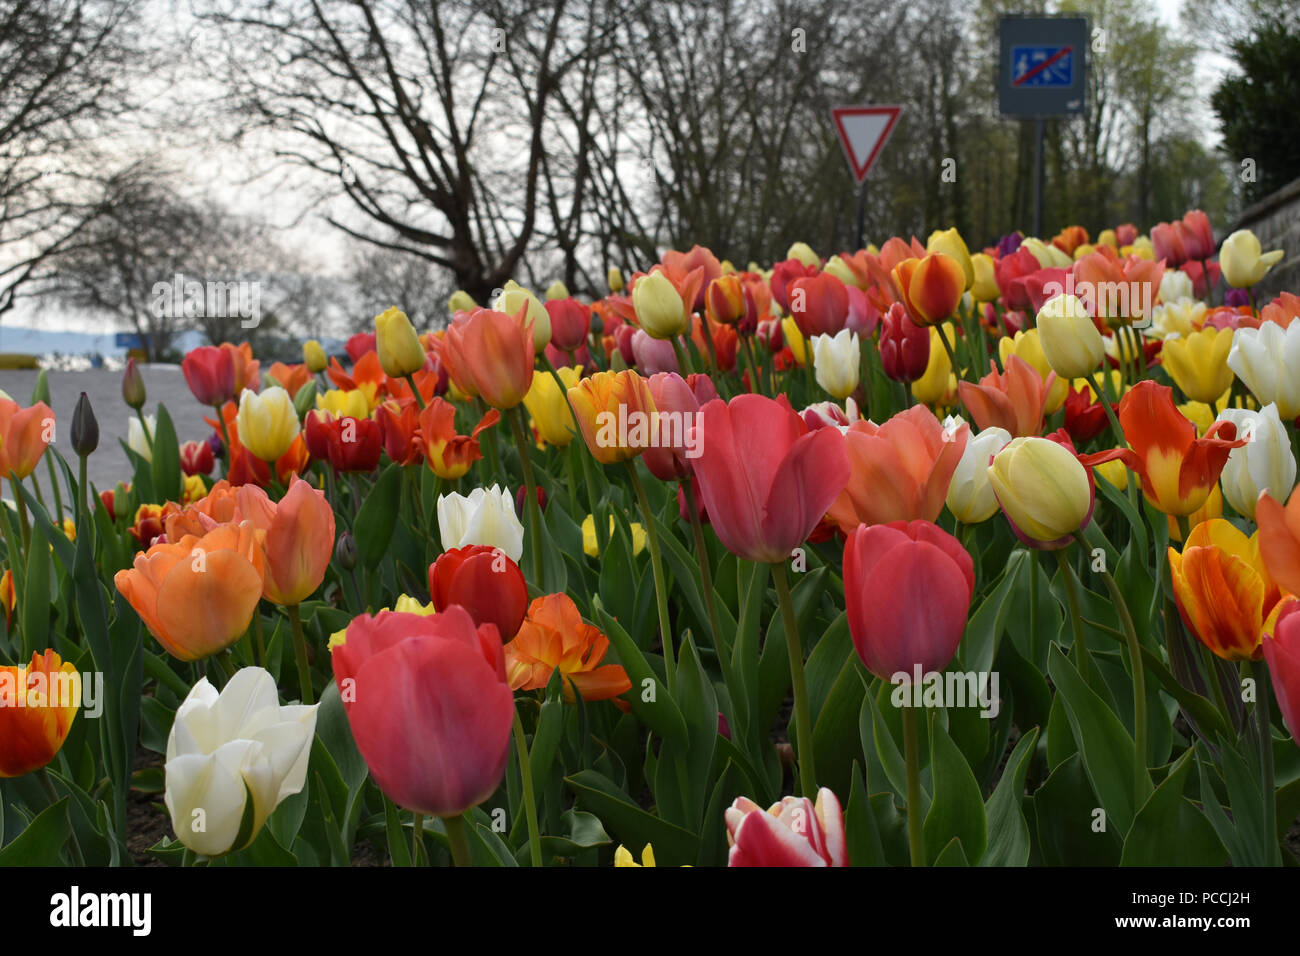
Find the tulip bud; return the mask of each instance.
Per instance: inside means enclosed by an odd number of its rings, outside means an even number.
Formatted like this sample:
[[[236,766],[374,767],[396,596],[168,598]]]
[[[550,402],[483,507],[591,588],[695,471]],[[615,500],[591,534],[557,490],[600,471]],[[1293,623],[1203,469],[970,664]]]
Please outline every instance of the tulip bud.
[[[424,367],[427,357],[419,338],[405,313],[394,307],[375,317],[376,337],[376,346],[384,373],[392,378],[399,378],[420,370]]]
[[[686,311],[681,297],[673,283],[661,272],[652,272],[640,277],[633,288],[632,296],[638,322],[647,334],[657,339],[669,339],[685,332],[687,328]]]
[[[560,280],[556,280],[547,289],[545,293],[546,300],[550,301],[570,298],[570,293],[564,282]]]
[[[45,369],[41,369],[38,374],[33,390],[31,404],[44,403],[49,405],[51,400],[48,382],[47,373]]]
[[[843,400],[857,388],[860,374],[861,354],[858,336],[846,328],[833,335],[825,334],[813,336],[811,342],[816,382],[837,400]]]
[[[985,253],[977,253],[971,257],[973,281],[970,291],[977,302],[993,302],[1000,296],[1000,290],[996,280],[993,259]]]
[[[526,307],[523,323],[526,326],[531,323],[534,352],[541,352],[552,339],[551,324],[549,314],[541,302],[529,291],[511,280],[506,283],[504,290],[493,305],[493,309],[515,317]]]
[[[241,443],[257,457],[269,462],[274,462],[284,455],[300,432],[301,428],[293,401],[282,387],[275,386],[260,394],[245,390],[241,395],[237,418],[238,437]]]
[[[133,409],[139,410],[146,402],[146,391],[142,376],[134,358],[130,358],[127,362],[122,381],[122,393],[125,403]]]
[[[1090,519],[1094,502],[1093,489],[1087,471],[1070,449],[1049,439],[1036,437],[1020,437],[1014,439],[1001,449],[987,468],[988,476],[998,501],[1018,536],[1035,547],[1051,549],[1064,546]]]
[[[786,260],[793,259],[797,260],[806,267],[820,268],[821,260],[808,244],[801,242],[796,242],[789,247],[786,256]]]
[[[305,342],[303,346],[303,358],[308,370],[314,374],[324,371],[328,364],[326,355],[319,341],[313,339]]]
[[[944,254],[955,260],[962,268],[965,278],[964,289],[970,290],[974,282],[973,263],[967,246],[957,229],[954,227],[947,230],[932,232],[927,241],[927,252]]]
[[[747,315],[747,302],[743,285],[738,276],[731,274],[721,276],[710,283],[706,289],[705,304],[707,317],[713,322],[725,325],[734,324]]]
[[[341,569],[347,572],[351,572],[355,568],[358,557],[358,552],[354,537],[350,531],[344,530],[338,537],[335,547],[335,559]]]
[[[1253,520],[1260,493],[1267,491],[1282,501],[1296,483],[1297,465],[1288,435],[1275,405],[1269,404],[1259,411],[1226,407],[1216,420],[1233,422],[1239,436],[1246,439],[1246,444],[1230,451],[1221,475],[1222,490],[1229,503],[1241,514]]]
[[[309,411],[316,407],[317,391],[316,381],[309,381],[299,388],[293,399],[295,411],[301,422]],[[366,416],[353,416],[357,418]]]
[[[993,456],[1012,440],[1011,433],[995,425],[971,436],[953,475],[946,497],[946,504],[955,517],[964,524],[978,524],[990,518],[998,509],[998,503],[988,477],[988,463]],[[962,423],[962,418],[945,419],[945,434],[952,434]]]
[[[617,267],[610,267],[607,273],[607,284],[611,293],[616,294],[621,293],[625,287],[624,279],[622,275],[621,270]]]
[[[71,428],[71,443],[76,455],[84,458],[96,450],[99,440],[99,428],[87,394],[84,390],[80,395],[74,413]]]
[[[1276,250],[1264,254],[1259,240],[1251,230],[1237,230],[1225,239],[1220,250],[1219,259],[1224,279],[1234,288],[1248,288],[1258,283],[1276,263],[1282,259],[1284,250]]]
[[[1104,341],[1080,299],[1070,294],[1062,294],[1049,299],[1038,312],[1037,323],[1041,348],[1050,366],[1061,379],[1071,380],[1090,376],[1105,355]]]

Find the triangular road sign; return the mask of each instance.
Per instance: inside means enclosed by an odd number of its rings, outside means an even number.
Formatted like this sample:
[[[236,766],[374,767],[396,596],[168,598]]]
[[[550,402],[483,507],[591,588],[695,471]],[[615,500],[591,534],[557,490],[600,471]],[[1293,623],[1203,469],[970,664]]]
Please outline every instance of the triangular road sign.
[[[850,168],[857,182],[862,183],[897,121],[902,107],[885,105],[873,106],[850,106],[832,107],[831,112]]]

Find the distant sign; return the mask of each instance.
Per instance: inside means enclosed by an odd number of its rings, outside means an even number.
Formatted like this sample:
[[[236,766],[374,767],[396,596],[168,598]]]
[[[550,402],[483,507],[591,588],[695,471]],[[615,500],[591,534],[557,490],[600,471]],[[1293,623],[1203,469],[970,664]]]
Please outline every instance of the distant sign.
[[[1052,117],[1083,112],[1085,103],[1086,53],[1089,36],[1088,20],[1081,17],[1008,16],[1000,18],[999,108],[1003,114],[1026,117]]]
[[[139,335],[135,333],[129,333],[117,332],[114,337],[114,347],[124,349],[135,349],[142,348],[142,343]]]
[[[873,106],[841,106],[831,108],[832,116],[851,171],[858,183],[862,183],[892,131],[901,112],[901,107],[889,105]]]

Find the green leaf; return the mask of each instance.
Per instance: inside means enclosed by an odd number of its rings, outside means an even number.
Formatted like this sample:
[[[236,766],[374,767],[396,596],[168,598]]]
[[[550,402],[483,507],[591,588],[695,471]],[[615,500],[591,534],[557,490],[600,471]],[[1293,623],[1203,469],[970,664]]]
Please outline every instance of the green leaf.
[[[933,798],[924,822],[925,842],[933,864],[953,839],[959,840],[963,847],[962,866],[969,859],[979,860],[985,849],[987,838],[987,824],[981,791],[973,773],[962,754],[938,720],[931,720],[931,759]]]
[[[1182,795],[1192,764],[1193,749],[1189,748],[1182,755],[1139,812],[1125,840],[1121,862],[1121,866],[1195,866],[1218,867],[1226,863],[1228,854],[1205,815]]]
[[[864,753],[875,753],[886,777],[886,781],[898,796],[906,795],[906,763],[896,741],[877,704],[877,694],[872,694],[869,687],[859,716],[859,733]],[[889,685],[882,682],[878,693],[888,693]]]
[[[182,496],[183,488],[178,441],[170,415],[164,405],[159,403],[153,438],[153,444],[151,474],[153,482],[154,491],[165,500],[180,502]]]
[[[1007,761],[1002,776],[986,804],[986,814],[990,836],[988,846],[982,858],[978,861],[980,866],[1025,866],[1028,862],[1031,849],[1030,831],[1021,809],[1026,777],[1040,730],[1036,727],[1020,738]]]
[[[960,838],[954,836],[934,861],[932,865],[936,867],[966,867],[970,865],[964,852]]]
[[[1038,836],[1038,849],[1045,864],[1053,866],[1065,865],[1114,866],[1119,863],[1122,847],[1121,841],[1109,820],[1102,821],[1097,817],[1098,801],[1083,765],[1081,755],[1076,753],[1066,759],[1052,771],[1048,779],[1034,794],[1032,801]],[[1106,829],[1097,829],[1104,824]]]
[[[888,865],[874,813],[864,785],[860,769],[855,762],[851,772],[850,796],[845,814],[846,841],[851,866],[883,866]]]
[[[7,845],[0,850],[0,866],[62,866],[61,852],[72,832],[69,814],[69,798],[64,798],[43,811],[16,837]]]
[[[699,841],[694,834],[647,812],[638,806],[609,779],[596,771],[584,770],[563,779],[575,796],[578,804],[596,814],[622,845],[639,848],[651,843],[657,860],[668,867],[694,863],[697,857]]]
[[[33,651],[39,652],[44,650],[44,642],[50,630],[50,583],[49,576],[50,554],[43,531],[38,525],[32,529],[27,559],[24,594],[19,608],[22,619],[22,636],[26,644],[22,664],[30,663],[30,656]]]
[[[645,657],[618,621],[605,610],[599,598],[593,598],[593,610],[598,626],[608,636],[620,663],[627,672],[633,686],[627,699],[633,712],[648,726],[668,742],[683,746],[687,740],[687,727],[682,715],[666,686],[651,668]],[[654,693],[648,696],[646,691],[652,688]]]
[[[984,674],[991,669],[999,643],[999,638],[1007,626],[1008,615],[1022,607],[1020,584],[1025,563],[1030,558],[1023,550],[1016,550],[1011,554],[1005,569],[992,589],[970,617],[959,648],[960,658],[964,669]]]
[[[354,536],[358,551],[358,561],[361,566],[374,570],[385,555],[398,516],[402,486],[402,467],[392,462],[370,488],[361,506],[354,524]]]

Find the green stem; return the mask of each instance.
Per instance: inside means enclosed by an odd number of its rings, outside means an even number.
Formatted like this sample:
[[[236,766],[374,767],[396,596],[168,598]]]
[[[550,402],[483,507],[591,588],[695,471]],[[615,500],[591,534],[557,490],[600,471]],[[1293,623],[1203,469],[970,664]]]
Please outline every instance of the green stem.
[[[742,337],[741,346],[741,351],[748,370],[750,374],[750,391],[765,396],[766,392],[763,379],[759,375],[751,341],[746,337]]]
[[[529,838],[530,862],[535,869],[543,866],[535,795],[531,769],[531,760],[521,719],[516,707],[513,724],[513,734],[524,793],[524,802]]]
[[[661,564],[658,536],[649,502],[636,470],[635,459],[624,461],[643,517],[652,566],[669,692],[673,691],[676,667],[673,635],[669,616],[666,584]]]
[[[228,477],[230,472],[232,461],[232,454],[231,443],[229,432],[223,412],[223,405],[213,406],[216,417],[218,421],[225,451],[225,472]]]
[[[673,336],[668,338],[679,366],[679,373],[684,378],[688,375],[694,373],[694,368],[680,342],[678,336]]]
[[[413,373],[407,373],[405,377],[413,393],[417,405],[420,410],[424,410],[426,405],[416,384]]]
[[[141,407],[137,407],[136,412],[137,416],[141,424],[147,448],[149,449],[151,459],[154,446],[152,433],[148,426]],[[224,419],[220,419],[223,423],[224,430]]]
[[[306,640],[303,633],[298,605],[294,604],[287,607],[294,642],[295,652],[300,688],[300,697],[303,704],[309,705],[314,703],[314,693],[308,660]]]
[[[259,604],[259,608],[254,612],[254,630],[256,645],[256,658],[258,666],[265,668],[267,659],[264,637]]]
[[[920,761],[917,721],[914,707],[908,705],[901,708],[902,714],[906,770],[908,833],[911,866],[922,867],[927,865],[921,808]]]
[[[960,380],[966,379],[966,375],[961,367],[958,363],[954,350],[941,324],[938,327],[938,337],[949,358],[953,374]],[[975,372],[974,364],[972,361],[971,375]]]
[[[815,800],[817,791],[811,720],[802,649],[784,562],[774,562],[771,566],[783,620],[790,666],[794,699],[794,713],[797,725],[798,763],[802,796]]]
[[[1119,447],[1127,447],[1127,442],[1124,433],[1108,397],[1104,385],[1104,373],[1099,370],[1094,370],[1093,377],[1097,395],[1110,424]]]
[[[1256,707],[1260,748],[1265,825],[1266,853],[1270,865],[1281,865],[1278,856],[1278,846],[1275,778],[1272,745],[1271,708],[1270,699],[1271,687],[1269,674],[1266,664],[1260,660],[1251,661],[1251,667],[1256,683],[1257,702]]]
[[[48,773],[48,767],[42,767],[37,775],[52,806],[58,803],[60,799]],[[69,842],[74,864],[79,867],[84,867],[85,863],[77,836],[74,831]]]
[[[11,471],[10,478],[11,488],[17,510],[19,515],[22,541],[25,550],[30,546],[31,530],[25,499],[21,492],[21,480]]]
[[[1085,683],[1090,683],[1092,671],[1092,662],[1085,638],[1074,572],[1070,563],[1067,559],[1065,549],[1056,549],[1055,555],[1064,583],[1071,623],[1076,665]]]
[[[442,818],[446,832],[454,865],[458,867],[472,867],[472,860],[470,854],[463,815],[456,815]]]
[[[529,533],[533,563],[534,583],[540,587],[543,577],[544,563],[541,527],[541,515],[536,492],[536,485],[529,455],[527,442],[521,422],[522,408],[518,414],[507,414],[520,458],[525,485],[525,490],[530,527]]]
[[[424,815],[420,813],[413,813],[413,823],[411,853],[412,866],[420,866],[420,860],[424,855]]]
[[[87,473],[87,456],[79,456],[78,489],[77,512],[77,533],[88,533],[90,529],[89,518],[91,511]]]
[[[698,514],[692,481],[689,477],[680,483],[686,502],[701,574],[701,579],[709,622],[713,647],[717,650],[721,631],[718,623],[709,557],[701,523]]]

